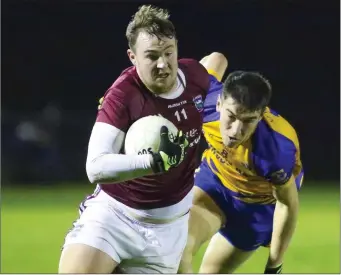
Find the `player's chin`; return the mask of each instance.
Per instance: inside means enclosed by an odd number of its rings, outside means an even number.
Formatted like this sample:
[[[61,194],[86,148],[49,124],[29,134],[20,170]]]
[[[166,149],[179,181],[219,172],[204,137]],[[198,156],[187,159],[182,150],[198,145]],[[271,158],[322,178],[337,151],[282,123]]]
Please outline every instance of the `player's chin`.
[[[155,94],[161,94],[166,92],[166,88],[162,85],[155,85],[155,83],[152,87],[152,92]]]
[[[166,81],[156,81],[153,88],[154,93],[159,94],[170,92],[171,88],[172,90],[173,85],[170,85],[172,84]]]
[[[236,141],[232,141],[228,139],[229,140],[224,140],[223,143],[225,147],[232,148],[237,147],[239,144],[240,143]]]

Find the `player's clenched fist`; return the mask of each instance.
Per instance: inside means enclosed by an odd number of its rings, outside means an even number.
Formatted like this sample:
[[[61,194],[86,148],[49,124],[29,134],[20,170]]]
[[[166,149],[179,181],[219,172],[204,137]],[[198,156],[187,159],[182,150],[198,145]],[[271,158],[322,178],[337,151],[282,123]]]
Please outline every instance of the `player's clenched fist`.
[[[188,142],[185,136],[181,130],[179,131],[174,141],[171,141],[169,137],[169,131],[166,126],[162,126],[160,132],[160,141],[159,152],[153,154],[154,166],[154,172],[157,173],[168,171],[171,168],[178,166],[183,160],[187,150],[188,146]]]

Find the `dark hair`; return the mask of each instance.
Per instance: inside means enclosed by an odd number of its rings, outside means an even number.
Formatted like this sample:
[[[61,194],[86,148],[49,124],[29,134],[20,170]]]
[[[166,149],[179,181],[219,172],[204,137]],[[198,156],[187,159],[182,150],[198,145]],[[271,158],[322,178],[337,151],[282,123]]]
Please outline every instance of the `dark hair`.
[[[269,102],[271,98],[272,90],[270,82],[264,77],[260,74],[256,72],[236,71],[229,74],[224,83],[224,88],[222,94],[222,99],[224,100],[230,96],[249,111],[257,111],[259,110],[264,111]]]
[[[176,36],[175,28],[173,24],[169,19],[169,14],[167,10],[149,5],[142,5],[138,10],[132,18],[130,22],[127,27],[126,34],[127,39],[129,47],[134,50],[135,43],[137,38],[140,31],[146,31],[149,35],[154,35],[160,39],[163,37],[172,38]]]

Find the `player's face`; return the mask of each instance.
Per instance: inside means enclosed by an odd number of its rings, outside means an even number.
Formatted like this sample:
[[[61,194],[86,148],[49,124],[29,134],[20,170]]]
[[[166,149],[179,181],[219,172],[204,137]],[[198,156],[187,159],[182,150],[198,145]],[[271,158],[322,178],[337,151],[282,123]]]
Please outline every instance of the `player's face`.
[[[155,36],[142,31],[141,31],[137,38],[134,53],[130,48],[128,51],[128,55],[131,61],[136,67],[139,76],[143,82],[152,93],[159,94],[169,92],[176,84],[178,64],[177,55],[177,43],[175,38],[172,39],[165,37],[161,39]]]
[[[217,104],[217,111],[220,112],[220,130],[222,138],[224,145],[231,148],[236,147],[248,139],[249,139],[252,134],[256,128],[258,123],[261,119],[262,115],[261,111],[255,111],[251,112],[247,110],[241,105],[237,102],[231,97],[227,97],[224,101],[219,96]]]

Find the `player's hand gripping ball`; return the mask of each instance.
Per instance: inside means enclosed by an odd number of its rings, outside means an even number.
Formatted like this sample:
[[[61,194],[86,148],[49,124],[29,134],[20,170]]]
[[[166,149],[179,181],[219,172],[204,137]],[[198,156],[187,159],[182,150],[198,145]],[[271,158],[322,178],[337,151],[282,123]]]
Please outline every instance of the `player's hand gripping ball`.
[[[167,171],[171,168],[179,165],[183,160],[188,146],[188,142],[184,134],[180,131],[177,128],[172,122],[161,116],[146,116],[134,122],[128,130],[125,141],[125,154],[152,154],[154,161],[154,171],[157,173]]]

